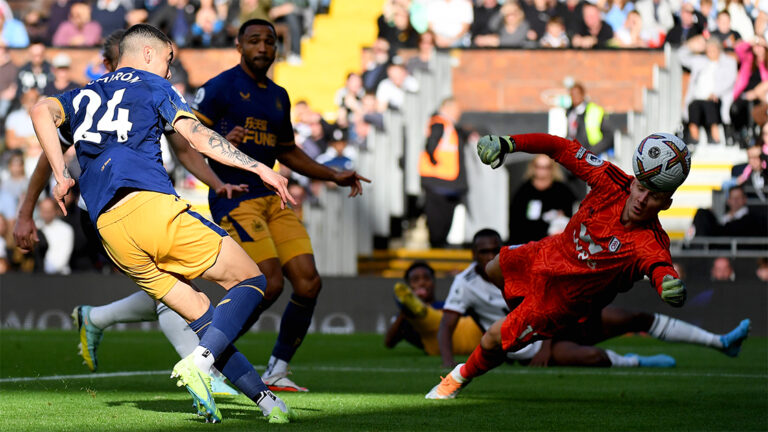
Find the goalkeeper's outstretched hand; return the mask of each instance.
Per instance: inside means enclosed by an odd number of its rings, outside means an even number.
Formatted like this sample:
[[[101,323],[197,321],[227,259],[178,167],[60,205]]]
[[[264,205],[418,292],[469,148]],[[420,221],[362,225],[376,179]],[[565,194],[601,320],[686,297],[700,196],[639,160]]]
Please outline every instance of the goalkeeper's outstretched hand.
[[[477,144],[478,155],[482,163],[489,165],[494,169],[502,166],[507,155],[514,151],[515,144],[513,138],[506,136],[487,135],[480,138]]]
[[[679,307],[683,306],[687,296],[685,285],[682,280],[675,278],[670,275],[666,275],[663,279],[661,297],[667,303],[674,307]]]

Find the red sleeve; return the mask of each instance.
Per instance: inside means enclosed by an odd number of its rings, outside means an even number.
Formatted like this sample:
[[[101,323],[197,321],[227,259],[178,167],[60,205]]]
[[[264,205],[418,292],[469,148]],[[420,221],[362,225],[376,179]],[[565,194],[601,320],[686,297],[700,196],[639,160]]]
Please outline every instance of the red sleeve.
[[[575,175],[589,184],[591,188],[610,185],[621,188],[628,192],[633,177],[629,176],[616,166],[611,163],[601,159],[585,148],[578,142],[543,133],[512,135],[515,142],[515,151],[523,151],[529,153],[546,154],[561,164]]]
[[[672,264],[671,255],[669,251],[669,238],[659,223],[655,223],[647,232],[647,240],[638,242],[637,251],[640,257],[640,268],[643,273],[648,276],[657,293],[661,294],[663,280],[664,276],[669,275],[675,278],[680,278]]]

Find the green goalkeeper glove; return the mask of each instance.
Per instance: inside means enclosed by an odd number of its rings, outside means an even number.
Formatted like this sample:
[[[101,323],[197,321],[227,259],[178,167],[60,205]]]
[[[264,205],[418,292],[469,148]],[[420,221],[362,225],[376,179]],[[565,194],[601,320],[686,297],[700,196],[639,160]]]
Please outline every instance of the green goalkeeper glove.
[[[502,166],[507,155],[515,150],[515,142],[511,137],[505,136],[487,135],[480,138],[477,144],[477,151],[482,163],[489,165],[494,169]]]
[[[682,307],[687,297],[685,285],[681,279],[677,279],[670,275],[666,275],[663,279],[661,297],[667,303],[674,307]]]

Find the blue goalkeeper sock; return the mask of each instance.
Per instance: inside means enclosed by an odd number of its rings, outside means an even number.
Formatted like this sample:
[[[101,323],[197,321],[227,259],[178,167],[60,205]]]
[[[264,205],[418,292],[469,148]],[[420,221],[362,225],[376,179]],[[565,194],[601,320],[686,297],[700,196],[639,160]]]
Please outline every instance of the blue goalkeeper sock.
[[[205,334],[201,336],[200,345],[206,349],[217,358],[238,338],[246,322],[261,301],[266,287],[266,278],[262,275],[243,281],[231,288],[214,310],[212,320]]]
[[[215,367],[233,384],[245,395],[258,404],[261,392],[268,390],[267,386],[263,382],[259,375],[245,356],[237,350],[234,346],[230,345],[214,363]]]
[[[281,319],[280,330],[276,343],[273,349],[272,356],[288,363],[291,359],[302,342],[310,325],[317,299],[313,298],[304,297],[292,294],[290,301],[287,306]]]

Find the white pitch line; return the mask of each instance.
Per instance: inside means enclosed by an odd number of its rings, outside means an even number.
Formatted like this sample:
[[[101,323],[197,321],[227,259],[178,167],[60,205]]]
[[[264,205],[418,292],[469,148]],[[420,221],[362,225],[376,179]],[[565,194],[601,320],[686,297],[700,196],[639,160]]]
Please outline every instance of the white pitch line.
[[[510,368],[496,369],[491,373],[509,375],[569,375],[638,376],[681,377],[741,378],[750,379],[768,379],[768,374],[713,373],[688,372],[672,370],[654,370],[631,368],[612,369],[598,368],[563,368],[549,369],[516,367]],[[51,381],[85,379],[93,379],[134,376],[166,375],[170,376],[170,370],[162,370],[160,371],[132,371],[118,372],[28,377],[18,377],[0,378],[0,383],[11,383],[41,381]],[[435,374],[439,372],[435,369],[425,368],[379,368],[328,366],[292,366],[292,370],[332,372],[387,373],[420,373]],[[266,366],[256,366],[258,370],[263,370]]]

